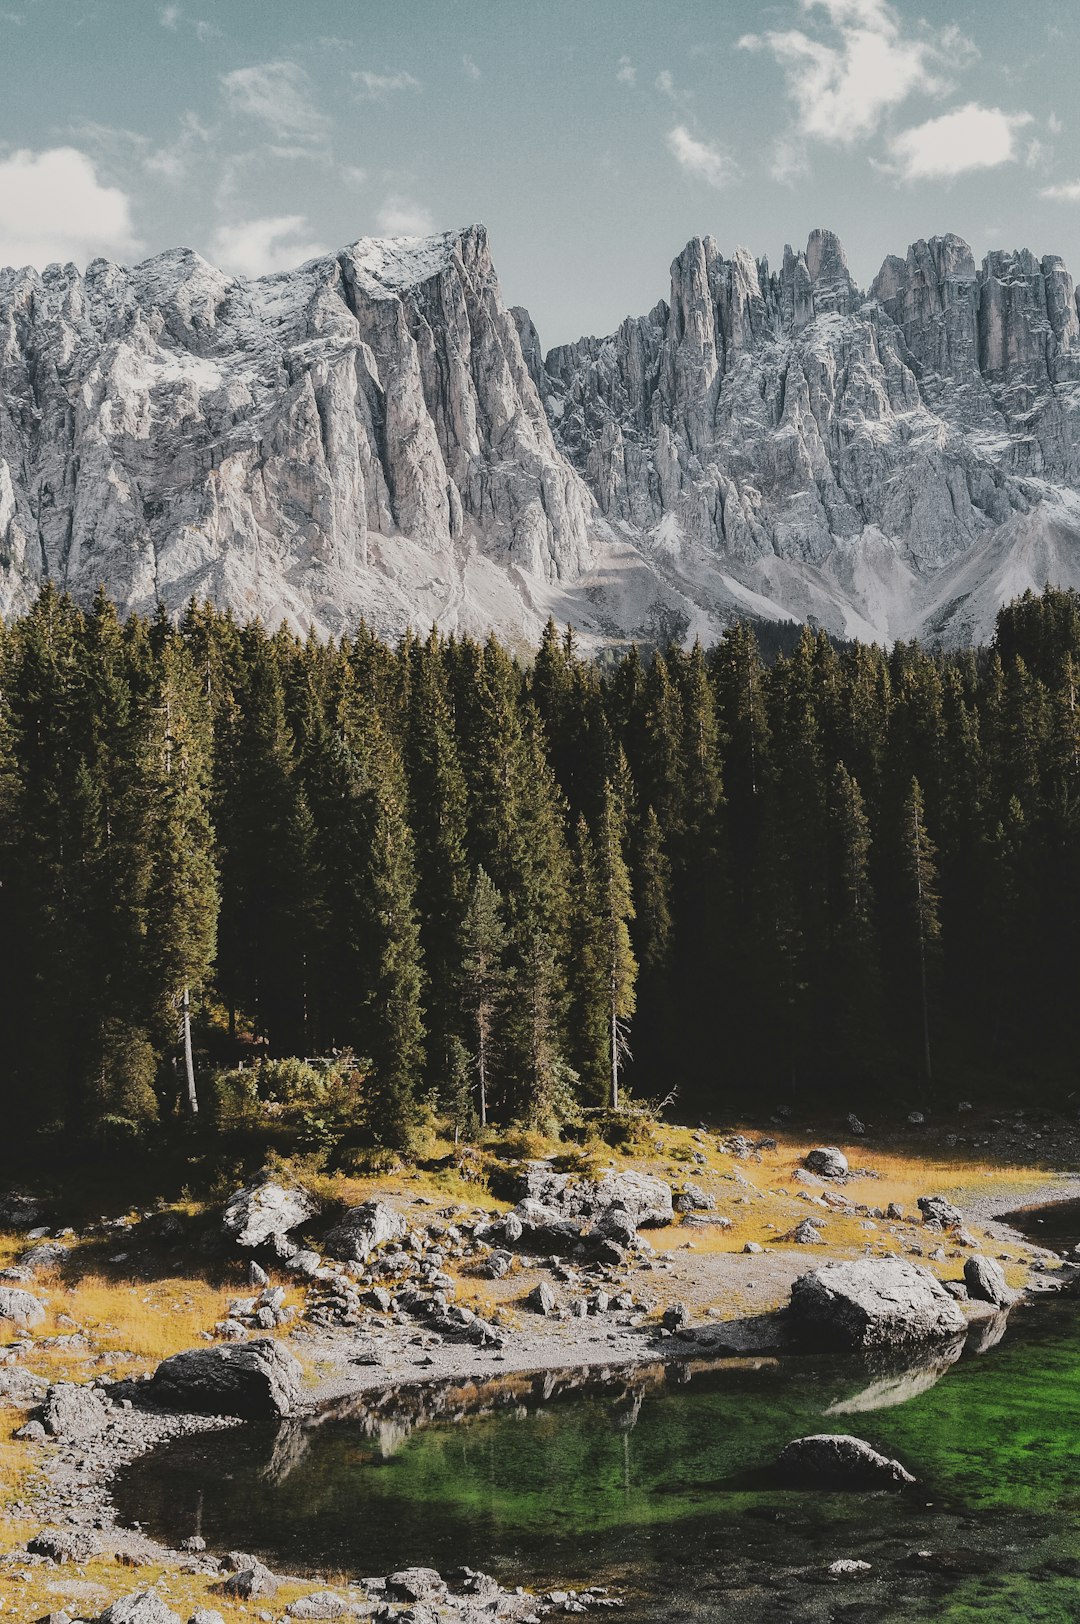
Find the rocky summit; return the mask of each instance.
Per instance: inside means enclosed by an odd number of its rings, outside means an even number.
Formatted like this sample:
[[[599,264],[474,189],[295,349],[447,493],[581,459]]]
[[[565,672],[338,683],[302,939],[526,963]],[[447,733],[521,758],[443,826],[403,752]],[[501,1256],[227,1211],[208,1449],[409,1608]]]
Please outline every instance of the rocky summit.
[[[673,263],[669,297],[610,334],[545,351],[526,310],[505,308],[482,226],[419,239],[368,239],[288,272],[251,280],[226,276],[190,250],[169,251],[129,270],[106,262],[0,272],[0,612],[18,613],[47,578],[86,600],[101,583],[124,608],[181,610],[193,596],[301,629],[342,632],[363,616],[383,634],[424,626],[533,639],[549,614],[578,628],[586,645],[715,634],[737,618],[810,620],[839,635],[887,640],[916,634],[954,646],[986,637],[998,605],[1031,585],[1080,585],[1080,322],[1073,280],[1058,257],[993,251],[977,266],[967,243],[947,234],[888,257],[868,290],[857,287],[837,237],[819,229],[775,271],[740,248],[727,258],[710,236],[691,241]]]

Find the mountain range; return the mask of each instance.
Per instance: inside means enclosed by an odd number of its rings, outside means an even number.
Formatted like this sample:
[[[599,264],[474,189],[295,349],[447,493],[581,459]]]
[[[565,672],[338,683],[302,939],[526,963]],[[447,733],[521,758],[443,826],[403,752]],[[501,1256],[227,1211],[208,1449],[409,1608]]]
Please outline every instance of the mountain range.
[[[934,237],[886,259],[868,290],[855,285],[837,236],[819,229],[775,270],[741,248],[725,258],[711,237],[692,239],[671,265],[669,297],[608,335],[545,351],[526,309],[505,307],[482,225],[419,239],[366,239],[288,272],[252,280],[228,276],[185,248],[126,269],[108,262],[0,271],[0,613],[18,614],[48,577],[85,601],[101,583],[123,608],[180,610],[194,596],[297,628],[340,634],[362,617],[388,636],[414,625],[533,641],[547,616],[575,626],[585,647],[714,636],[736,618],[808,620],[838,635],[887,640],[916,635],[953,646],[986,638],[1000,602],[1046,582],[1080,586],[1080,320],[1073,281],[1059,257],[994,251],[979,264],[958,236]]]

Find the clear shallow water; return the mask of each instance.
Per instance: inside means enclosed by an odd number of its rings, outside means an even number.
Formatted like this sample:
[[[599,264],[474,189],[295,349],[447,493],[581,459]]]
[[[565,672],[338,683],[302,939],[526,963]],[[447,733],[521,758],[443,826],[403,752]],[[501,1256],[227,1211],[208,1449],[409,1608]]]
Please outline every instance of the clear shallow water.
[[[1053,1299],[1014,1315],[1000,1342],[977,1336],[964,1351],[906,1371],[872,1371],[834,1360],[800,1359],[652,1370],[644,1377],[506,1379],[503,1383],[387,1395],[311,1427],[244,1430],[179,1442],[128,1468],[115,1487],[121,1513],[171,1541],[201,1531],[212,1550],[239,1548],[258,1553],[280,1571],[383,1573],[411,1563],[479,1566],[507,1583],[612,1582],[629,1590],[629,1620],[700,1620],[1080,1620],[1080,1301]],[[762,1473],[789,1439],[813,1431],[852,1431],[905,1462],[920,1484],[905,1495],[815,1494],[778,1488]],[[839,1556],[870,1561],[870,1578],[838,1585],[824,1580],[823,1569]]]

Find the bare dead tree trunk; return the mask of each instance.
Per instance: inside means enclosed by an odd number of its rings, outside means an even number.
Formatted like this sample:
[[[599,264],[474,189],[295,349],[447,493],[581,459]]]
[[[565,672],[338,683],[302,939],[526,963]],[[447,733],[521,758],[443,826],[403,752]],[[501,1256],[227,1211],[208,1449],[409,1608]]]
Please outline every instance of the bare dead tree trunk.
[[[191,1038],[190,999],[190,989],[185,985],[182,1001],[182,1018],[184,1057],[187,1086],[188,1105],[192,1116],[198,1116],[199,1106],[196,1086]]]

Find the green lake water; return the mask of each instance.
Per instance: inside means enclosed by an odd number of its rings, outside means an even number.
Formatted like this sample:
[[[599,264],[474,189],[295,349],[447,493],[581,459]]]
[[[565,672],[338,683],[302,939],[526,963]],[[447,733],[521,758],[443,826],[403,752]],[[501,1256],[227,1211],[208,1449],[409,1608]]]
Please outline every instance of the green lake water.
[[[383,1573],[411,1564],[479,1567],[512,1584],[612,1583],[627,1593],[625,1618],[639,1621],[722,1620],[1080,1620],[1080,1300],[1052,1298],[1014,1313],[996,1346],[998,1330],[972,1336],[962,1354],[903,1371],[874,1371],[839,1360],[791,1358],[650,1371],[647,1375],[512,1379],[463,1392],[400,1393],[315,1425],[276,1431],[251,1428],[174,1443],[128,1469],[115,1485],[121,1513],[173,1541],[201,1531],[211,1550],[241,1549],[262,1555],[277,1571]],[[779,1488],[765,1470],[790,1438],[819,1431],[853,1432],[907,1465],[919,1487],[903,1494],[813,1493]],[[826,1565],[843,1556],[870,1562],[870,1576],[838,1584],[824,1579]]]

